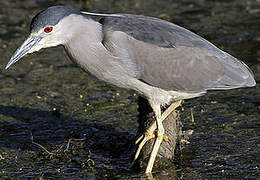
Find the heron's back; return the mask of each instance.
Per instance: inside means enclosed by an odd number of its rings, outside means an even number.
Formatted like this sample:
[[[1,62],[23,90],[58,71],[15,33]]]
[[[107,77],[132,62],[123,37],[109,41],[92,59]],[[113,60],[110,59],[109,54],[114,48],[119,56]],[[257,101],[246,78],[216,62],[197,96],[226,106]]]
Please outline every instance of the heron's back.
[[[122,43],[116,45],[121,48],[111,50],[116,54],[120,56],[120,49],[126,49],[128,54],[122,57],[123,64],[134,64],[133,70],[137,71],[137,78],[150,85],[167,90],[186,91],[194,91],[198,92],[213,89],[228,89],[254,86],[255,82],[253,75],[249,68],[242,62],[225,52],[219,49],[211,43],[199,36],[179,26],[160,19],[143,16],[124,14],[123,17],[105,17],[100,21],[103,25],[105,40],[107,40],[106,44],[114,43],[118,43],[117,37],[112,35],[123,31],[128,42]]]

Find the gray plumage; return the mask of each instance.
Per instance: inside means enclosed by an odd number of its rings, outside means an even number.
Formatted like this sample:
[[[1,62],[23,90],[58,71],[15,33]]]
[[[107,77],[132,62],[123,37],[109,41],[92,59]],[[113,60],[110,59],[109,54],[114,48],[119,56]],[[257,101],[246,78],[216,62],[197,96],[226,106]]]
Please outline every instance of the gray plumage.
[[[59,6],[53,6],[37,14],[32,20],[30,27],[31,32],[36,32],[48,25],[54,26],[71,15],[76,15],[81,16],[83,20],[86,19],[85,23],[90,22],[94,22],[88,14],[103,17],[95,24],[97,33],[97,37],[109,53],[116,57],[116,61],[113,57],[110,61],[115,61],[116,65],[125,71],[118,72],[113,75],[120,76],[120,73],[124,73],[149,85],[169,91],[192,92],[198,93],[213,89],[226,89],[255,86],[255,82],[253,75],[249,68],[242,62],[218,48],[211,43],[201,37],[190,31],[172,23],[159,19],[140,15],[122,14],[99,14],[83,12],[69,7]],[[73,57],[74,51],[79,51],[68,44],[63,44],[65,48],[76,63],[81,64],[89,58],[81,58],[81,63]],[[82,29],[80,30],[82,38],[85,36],[91,36],[92,32],[88,34],[88,26],[86,30]],[[124,87],[124,84],[114,82],[121,80],[115,78],[115,81],[107,82]],[[83,69],[94,72],[93,67],[86,67],[89,65],[82,65]],[[104,57],[96,67],[106,63],[106,58]],[[70,29],[76,25],[72,21]],[[105,78],[99,77],[96,71],[97,77],[105,81]],[[117,68],[110,65],[106,68]],[[10,61],[7,67],[11,66]],[[72,45],[77,46],[77,44]]]
[[[221,50],[206,40],[188,30],[169,22],[160,19],[138,15],[122,14],[100,14],[83,12],[62,6],[53,6],[41,12],[33,18],[30,28],[31,32],[29,36],[13,55],[7,65],[6,69],[23,57],[26,54],[35,52],[43,48],[58,46],[63,45],[70,58],[83,69],[89,72],[101,80],[120,87],[134,90],[147,99],[151,106],[155,114],[156,125],[154,122],[137,141],[139,145],[134,158],[136,160],[144,144],[151,138],[156,138],[145,173],[151,173],[154,162],[164,135],[163,121],[174,109],[180,105],[179,100],[193,98],[205,94],[207,90],[220,89],[228,89],[244,87],[253,87],[256,83],[251,70],[241,61]],[[99,22],[92,20],[89,15],[97,16],[101,18]],[[161,111],[161,106],[170,105],[162,115]]]
[[[137,78],[151,85],[168,90],[185,91],[189,92],[192,91],[198,92],[213,89],[226,89],[237,88],[245,86],[253,86],[255,83],[252,73],[246,65],[232,56],[219,49],[211,43],[190,31],[172,23],[160,19],[149,17],[136,15],[122,14],[123,17],[103,17],[100,21],[103,26],[104,39],[103,44],[110,44],[111,39],[108,38],[116,31],[120,31],[133,38],[129,38],[130,45],[126,45],[128,49],[129,56],[134,57],[128,61],[134,61],[135,69],[138,69]],[[116,49],[111,51],[118,51]]]

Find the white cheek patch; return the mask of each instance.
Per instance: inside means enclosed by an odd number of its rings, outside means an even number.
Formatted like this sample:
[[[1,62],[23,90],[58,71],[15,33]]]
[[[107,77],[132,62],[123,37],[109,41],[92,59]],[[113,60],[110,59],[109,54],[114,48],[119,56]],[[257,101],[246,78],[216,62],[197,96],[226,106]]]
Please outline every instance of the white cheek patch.
[[[43,48],[44,47],[39,46],[41,45],[40,44],[36,45],[29,50],[28,53],[31,53],[36,52]]]
[[[28,51],[28,53],[31,53],[39,51],[41,49],[51,47],[57,46],[61,44],[61,43],[56,37],[52,37],[52,35],[48,35],[50,36],[46,36],[43,38]]]

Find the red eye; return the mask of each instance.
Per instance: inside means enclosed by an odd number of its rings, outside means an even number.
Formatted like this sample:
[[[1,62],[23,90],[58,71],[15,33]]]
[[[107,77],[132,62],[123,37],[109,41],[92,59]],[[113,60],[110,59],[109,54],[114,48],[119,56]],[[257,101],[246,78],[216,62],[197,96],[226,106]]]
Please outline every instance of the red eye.
[[[44,30],[44,32],[48,33],[52,31],[53,29],[53,27],[51,26],[47,27],[45,27]]]

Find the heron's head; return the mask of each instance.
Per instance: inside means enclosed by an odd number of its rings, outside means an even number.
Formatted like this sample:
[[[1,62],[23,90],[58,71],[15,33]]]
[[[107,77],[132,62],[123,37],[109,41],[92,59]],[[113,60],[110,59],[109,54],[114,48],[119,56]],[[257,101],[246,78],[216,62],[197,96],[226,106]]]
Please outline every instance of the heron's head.
[[[40,12],[32,19],[30,27],[30,32],[29,36],[23,43],[16,51],[12,56],[6,66],[6,69],[23,57],[24,55],[38,51],[43,48],[53,47],[59,45],[64,44],[67,39],[68,34],[70,33],[69,24],[62,23],[63,19],[72,14],[80,14],[80,11],[75,9],[63,6],[54,6]]]

